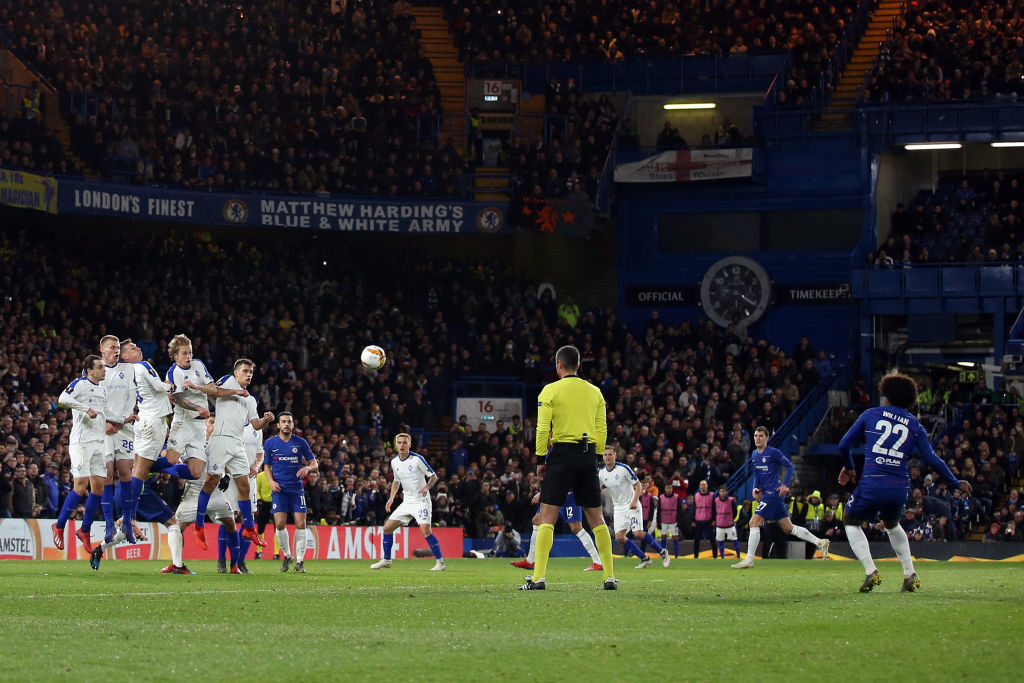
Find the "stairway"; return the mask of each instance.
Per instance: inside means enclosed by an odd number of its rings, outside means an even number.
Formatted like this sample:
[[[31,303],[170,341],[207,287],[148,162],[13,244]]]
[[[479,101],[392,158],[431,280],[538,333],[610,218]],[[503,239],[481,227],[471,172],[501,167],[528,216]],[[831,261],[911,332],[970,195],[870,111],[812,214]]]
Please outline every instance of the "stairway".
[[[865,71],[872,70],[872,61],[879,54],[880,44],[886,40],[886,31],[892,28],[894,18],[902,15],[904,3],[900,0],[880,0],[865,31],[835,88],[829,105],[829,109],[851,109],[856,106],[859,87],[863,85],[865,78]],[[850,127],[850,117],[845,114],[831,113],[823,115],[817,126],[818,129],[844,129]]]
[[[467,113],[466,102],[466,83],[464,66],[459,60],[459,55],[445,20],[442,15],[442,8],[431,6],[413,6],[412,11],[422,35],[420,42],[426,56],[432,64],[436,80],[441,93],[441,103],[443,112],[449,115],[456,114],[450,121],[446,120],[442,126],[441,138],[438,142],[442,146],[448,136],[454,137],[457,145],[468,152],[466,124],[463,114]]]

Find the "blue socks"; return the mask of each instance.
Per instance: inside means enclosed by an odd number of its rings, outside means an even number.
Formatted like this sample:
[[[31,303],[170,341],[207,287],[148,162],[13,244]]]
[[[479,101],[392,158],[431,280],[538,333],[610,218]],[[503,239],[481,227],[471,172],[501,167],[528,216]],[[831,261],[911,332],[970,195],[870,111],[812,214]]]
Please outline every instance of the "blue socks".
[[[679,552],[679,547],[680,543],[679,540],[674,540],[674,556],[678,558]]]
[[[133,476],[129,484],[129,493],[127,507],[125,514],[125,518],[128,522],[135,520],[140,497],[144,486],[143,480]]]
[[[57,527],[62,530],[65,528],[67,521],[72,513],[77,507],[81,501],[82,497],[72,489],[68,494],[60,511],[57,521]]]
[[[237,533],[239,537],[239,561],[245,561],[249,550],[253,542],[241,535],[240,531],[235,533]]]
[[[86,500],[81,529],[87,533],[91,530],[92,523],[100,506],[101,496],[90,492]]]
[[[426,539],[431,550],[434,556],[438,560],[443,559],[439,542],[435,535],[432,534],[428,536],[427,535]]]
[[[226,542],[230,555],[230,565],[237,565],[239,560],[239,545],[238,541],[239,535],[237,531],[233,532],[224,531],[226,538]],[[224,530],[223,525],[220,529]]]
[[[653,534],[647,533],[643,541],[645,544],[650,546],[656,552],[660,554],[662,552],[663,548],[652,535]]]
[[[718,543],[719,555],[720,556],[724,558],[724,541],[719,541]]]
[[[219,560],[224,558],[227,547],[227,537],[228,533],[223,525],[221,525],[218,534],[218,544],[217,559]]]
[[[166,472],[180,479],[191,480],[197,479],[191,473],[186,464],[180,463],[172,465],[163,455],[154,462],[150,472],[157,473]]]
[[[194,523],[196,527],[203,528],[205,524],[205,519],[207,510],[211,495],[204,490],[201,490],[198,496],[196,518]]]
[[[383,534],[383,555],[382,559],[390,560],[391,558],[393,543],[393,534]]]
[[[255,527],[254,522],[251,504],[251,501],[248,497],[243,500],[239,499],[238,504],[239,510],[241,513],[243,521],[243,527]]]
[[[740,544],[738,540],[738,539],[733,540],[735,550],[737,557],[740,557]],[[724,557],[724,553],[723,552],[722,557]]]
[[[642,560],[648,559],[647,557],[640,549],[632,540],[627,538],[624,546],[626,553],[633,554]]]
[[[107,529],[113,528],[114,522],[114,484],[104,486],[100,502],[100,506]]]

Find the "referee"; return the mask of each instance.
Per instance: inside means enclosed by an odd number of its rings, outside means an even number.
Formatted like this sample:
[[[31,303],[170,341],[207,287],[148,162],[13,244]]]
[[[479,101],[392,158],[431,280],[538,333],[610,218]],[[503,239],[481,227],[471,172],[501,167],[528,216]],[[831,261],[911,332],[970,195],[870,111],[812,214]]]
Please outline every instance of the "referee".
[[[534,576],[521,586],[520,590],[544,590],[546,566],[553,543],[554,523],[569,491],[573,491],[577,502],[583,509],[592,530],[603,567],[605,590],[615,590],[617,581],[613,576],[612,541],[602,513],[602,503],[598,472],[598,453],[603,453],[607,436],[606,403],[599,389],[576,375],[580,362],[580,352],[575,346],[562,346],[555,355],[556,370],[560,379],[544,387],[538,397],[538,415],[536,433],[536,454],[546,453],[546,471],[541,484],[541,503]]]

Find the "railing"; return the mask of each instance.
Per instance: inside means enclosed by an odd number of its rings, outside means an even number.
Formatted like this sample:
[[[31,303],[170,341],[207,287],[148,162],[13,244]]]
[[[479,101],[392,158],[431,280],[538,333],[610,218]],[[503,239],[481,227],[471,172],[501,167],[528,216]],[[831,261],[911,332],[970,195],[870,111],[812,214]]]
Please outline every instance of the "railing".
[[[989,296],[1024,296],[1024,264],[1014,263],[962,263],[958,264],[946,262],[939,264],[916,263],[890,266],[870,266],[851,270],[851,291],[856,298],[912,298],[917,297],[968,298],[981,298]],[[1022,326],[1024,333],[1024,321],[1020,321]]]
[[[829,61],[819,79],[813,101],[825,103],[829,101],[833,83],[843,73],[853,51],[851,46],[858,42],[870,22],[871,14],[875,4],[874,0],[865,0],[858,5],[853,18],[848,24],[834,46],[833,56]]]
[[[789,456],[799,451],[800,446],[807,441],[828,408],[828,392],[836,387],[848,385],[852,375],[853,354],[848,354],[835,361],[833,372],[819,383],[798,405],[769,439],[769,445],[779,449]],[[749,457],[738,470],[731,476],[726,485],[738,499],[752,498],[752,465]]]
[[[614,171],[618,154],[619,141],[625,123],[630,117],[633,97],[629,95],[624,105],[622,113],[618,119],[612,142],[601,173],[596,195],[595,202],[598,209],[606,214],[610,213],[612,202],[614,198]]]
[[[912,142],[1019,139],[1024,136],[1024,103],[1013,96],[961,102],[918,102],[894,104],[866,104],[853,108],[836,109],[825,107],[789,108],[761,106],[754,108],[754,131],[760,141],[797,139],[804,140],[814,132],[813,123],[826,113],[846,115],[853,120],[853,131],[842,134],[858,136],[857,144],[874,153],[883,151],[892,145]],[[820,134],[836,135],[836,131],[826,131]]]
[[[628,91],[638,95],[697,93],[748,90],[764,90],[777,73],[780,63],[786,59],[786,53],[778,52],[721,56],[715,55],[660,59],[632,59],[619,62],[587,62],[583,63],[531,65],[504,63],[466,63],[467,78],[508,78],[521,80],[525,91],[542,92],[552,80],[563,81],[573,78],[581,92],[619,92]]]

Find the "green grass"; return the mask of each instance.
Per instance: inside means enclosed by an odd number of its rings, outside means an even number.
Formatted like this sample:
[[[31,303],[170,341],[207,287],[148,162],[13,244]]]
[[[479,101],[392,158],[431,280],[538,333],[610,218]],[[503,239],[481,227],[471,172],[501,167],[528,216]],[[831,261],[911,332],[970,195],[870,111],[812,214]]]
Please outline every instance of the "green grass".
[[[195,562],[196,577],[159,575],[160,562],[107,562],[95,573],[83,562],[0,561],[0,633],[4,634],[0,680],[138,680],[277,678],[283,680],[462,680],[469,679],[614,681],[647,679],[732,680],[796,680],[812,676],[851,680],[947,680],[977,678],[1009,680],[1021,661],[1024,564],[920,562],[921,591],[900,595],[901,573],[897,562],[879,563],[885,582],[870,595],[856,592],[864,574],[855,562],[760,561],[752,571],[729,570],[728,562],[679,560],[669,569],[633,570],[633,561],[619,561],[620,590],[600,591],[601,576],[582,572],[584,559],[553,559],[547,592],[516,592],[524,574],[501,560],[450,560],[446,573],[428,572],[433,560],[396,561],[392,570],[370,572],[367,561],[307,561],[308,574],[279,574],[277,561],[250,561],[254,576],[216,575],[212,562]]]

